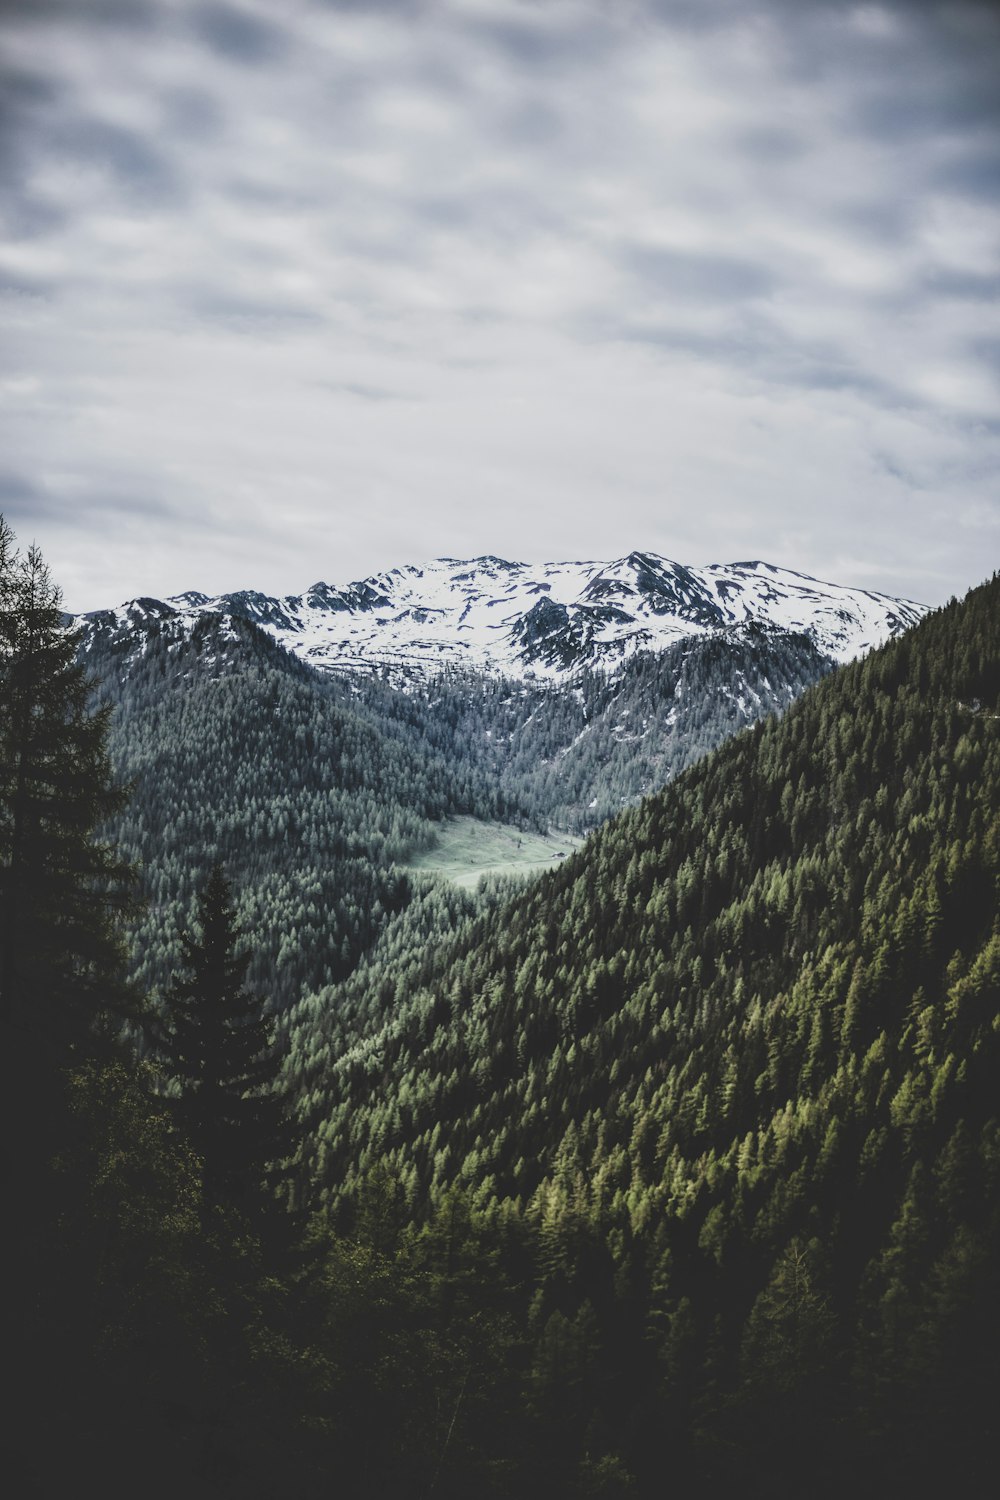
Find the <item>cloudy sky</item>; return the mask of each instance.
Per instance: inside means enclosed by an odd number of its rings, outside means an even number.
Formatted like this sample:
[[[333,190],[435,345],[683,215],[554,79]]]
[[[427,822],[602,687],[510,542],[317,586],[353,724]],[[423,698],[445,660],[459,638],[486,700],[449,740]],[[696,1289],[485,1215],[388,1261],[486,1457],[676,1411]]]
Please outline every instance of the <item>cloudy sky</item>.
[[[838,0],[138,0],[0,0],[0,505],[22,540],[38,540],[73,609],[92,609],[136,594],[254,587],[284,593],[442,554],[610,558],[640,547],[692,564],[759,557],[831,579],[939,603],[1000,567],[1000,9],[981,0],[842,2]]]

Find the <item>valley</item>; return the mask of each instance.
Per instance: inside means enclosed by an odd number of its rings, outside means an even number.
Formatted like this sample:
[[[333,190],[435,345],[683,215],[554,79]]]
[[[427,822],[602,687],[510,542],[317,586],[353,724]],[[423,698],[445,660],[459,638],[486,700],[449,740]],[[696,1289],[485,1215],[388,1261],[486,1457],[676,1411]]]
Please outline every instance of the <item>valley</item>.
[[[148,600],[82,621],[79,659],[99,682],[99,700],[112,711],[109,747],[118,774],[134,786],[127,811],[109,832],[142,869],[146,905],[131,934],[134,979],[145,988],[163,988],[180,956],[181,932],[191,917],[198,882],[216,858],[232,870],[239,919],[257,935],[250,976],[279,1013],[306,993],[345,979],[413,894],[422,872],[442,867],[474,886],[481,866],[526,876],[621,809],[662,786],[701,755],[761,717],[782,710],[835,664],[810,635],[751,620],[676,639],[657,652],[639,652],[608,670],[583,661],[564,681],[456,670],[400,683],[367,673],[322,671],[244,615],[192,604],[190,615]],[[471,824],[488,825],[490,850],[457,847]]]

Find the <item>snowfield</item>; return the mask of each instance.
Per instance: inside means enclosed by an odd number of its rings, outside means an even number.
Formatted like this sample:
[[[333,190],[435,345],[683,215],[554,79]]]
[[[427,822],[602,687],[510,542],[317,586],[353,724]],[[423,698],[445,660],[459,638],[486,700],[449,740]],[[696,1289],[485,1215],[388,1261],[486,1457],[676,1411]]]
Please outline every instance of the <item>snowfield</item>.
[[[381,672],[398,681],[430,678],[447,668],[466,668],[493,675],[560,680],[588,665],[613,671],[638,651],[657,651],[678,640],[751,623],[808,634],[821,650],[840,662],[859,656],[916,622],[927,610],[922,604],[825,582],[759,561],[688,567],[651,553],[634,552],[614,561],[520,563],[489,556],[468,560],[441,558],[421,566],[403,566],[341,587],[319,582],[301,595],[276,598],[251,590],[213,597],[191,591],[164,601],[141,599],[78,620],[122,632],[169,619],[181,625],[209,612],[249,619],[310,665],[340,672]]]

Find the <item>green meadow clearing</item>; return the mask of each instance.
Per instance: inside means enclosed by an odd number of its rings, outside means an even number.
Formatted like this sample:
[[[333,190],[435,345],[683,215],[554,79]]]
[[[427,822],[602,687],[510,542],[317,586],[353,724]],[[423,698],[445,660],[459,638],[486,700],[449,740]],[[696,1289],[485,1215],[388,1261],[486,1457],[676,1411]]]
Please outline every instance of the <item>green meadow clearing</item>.
[[[435,846],[416,855],[406,867],[424,873],[438,873],[461,887],[472,888],[487,874],[531,873],[553,867],[582,842],[578,836],[561,832],[550,832],[544,835],[497,822],[486,822],[467,815],[453,818],[442,824]]]

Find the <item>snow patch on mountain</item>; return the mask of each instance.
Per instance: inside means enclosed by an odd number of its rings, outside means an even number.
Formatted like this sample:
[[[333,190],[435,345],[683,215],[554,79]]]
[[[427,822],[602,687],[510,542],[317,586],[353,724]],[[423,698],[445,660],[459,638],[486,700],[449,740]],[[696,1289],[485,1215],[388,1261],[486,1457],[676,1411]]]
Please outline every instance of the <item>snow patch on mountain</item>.
[[[472,559],[441,558],[421,566],[400,567],[340,587],[318,582],[301,595],[275,598],[250,589],[214,597],[191,591],[164,601],[142,598],[76,621],[122,634],[159,627],[167,621],[182,628],[208,613],[250,620],[299,658],[320,669],[352,673],[383,673],[394,681],[424,680],[452,667],[524,679],[561,680],[587,666],[613,671],[639,651],[658,651],[679,640],[753,623],[809,635],[821,651],[841,662],[859,656],[915,623],[927,610],[921,604],[819,580],[760,561],[688,567],[649,552],[633,552],[617,560],[525,564],[488,556]]]

